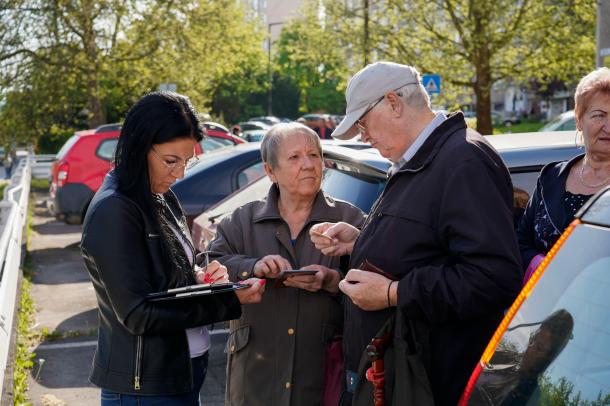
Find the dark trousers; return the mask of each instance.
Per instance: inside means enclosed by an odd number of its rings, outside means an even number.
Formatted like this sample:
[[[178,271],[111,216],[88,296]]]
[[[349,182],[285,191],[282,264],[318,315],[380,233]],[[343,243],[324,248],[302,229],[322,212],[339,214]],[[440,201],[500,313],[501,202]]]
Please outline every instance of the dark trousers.
[[[101,406],[200,406],[199,394],[207,372],[208,360],[209,356],[207,352],[199,357],[191,359],[194,386],[192,392],[178,395],[140,395],[122,394],[102,389],[101,394]]]

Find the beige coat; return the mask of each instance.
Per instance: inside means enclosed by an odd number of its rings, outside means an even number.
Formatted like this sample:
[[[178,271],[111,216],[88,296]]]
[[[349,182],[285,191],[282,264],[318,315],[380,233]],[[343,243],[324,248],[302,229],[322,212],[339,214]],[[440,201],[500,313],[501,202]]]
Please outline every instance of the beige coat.
[[[228,360],[225,404],[233,406],[310,406],[319,405],[322,398],[325,344],[334,336],[341,333],[343,321],[340,295],[332,295],[325,291],[313,293],[300,289],[276,286],[269,280],[261,303],[243,306],[242,318],[231,321],[229,339],[227,345]],[[358,209],[345,202],[335,200],[321,192],[317,196],[309,218],[297,238],[294,248],[291,244],[289,226],[282,220],[277,207],[278,189],[273,185],[266,199],[242,206],[219,224],[216,237],[211,243],[209,249],[217,252],[212,256],[227,266],[231,280],[238,281],[251,277],[254,264],[265,255],[278,254],[289,260],[295,270],[314,263],[335,269],[339,268],[340,258],[324,256],[311,243],[308,233],[311,226],[316,223],[344,221],[359,227],[364,219],[364,214]]]

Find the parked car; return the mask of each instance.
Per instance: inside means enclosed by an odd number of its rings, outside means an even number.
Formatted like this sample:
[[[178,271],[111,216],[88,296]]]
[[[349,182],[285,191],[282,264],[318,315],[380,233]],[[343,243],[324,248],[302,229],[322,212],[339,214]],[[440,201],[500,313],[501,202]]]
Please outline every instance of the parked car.
[[[491,111],[492,125],[498,126],[502,125],[508,127],[509,127],[515,124],[519,124],[521,122],[521,118],[517,113],[508,111],[501,112],[499,111]]]
[[[283,121],[279,118],[274,116],[262,116],[260,117],[253,117],[248,120],[249,121],[256,121],[264,123],[270,126],[272,126],[276,124],[280,123]]]
[[[584,151],[582,146],[576,144],[574,134],[557,132],[553,133],[527,133],[498,135],[486,137],[499,152],[510,170],[514,188],[514,212],[515,220],[520,217],[535,186],[538,174],[542,167],[549,162],[568,159]],[[322,189],[337,198],[348,201],[367,212],[382,190],[387,179],[387,171],[391,162],[380,156],[377,150],[370,148],[358,149],[362,143],[355,143],[349,149],[335,141],[324,143],[325,170],[322,182]],[[271,183],[266,176],[256,182],[230,196],[209,209],[194,220],[192,231],[195,244],[204,249],[214,236],[216,224],[236,208],[247,202],[265,197]]]
[[[459,403],[460,406],[529,405],[610,405],[610,275],[610,187],[595,195],[576,215],[576,219],[564,232],[541,265],[532,276],[508,311],[482,356],[472,375]]]
[[[261,142],[267,131],[268,130],[246,130],[248,131],[243,131],[241,135],[240,135],[245,141],[250,142]]]
[[[178,198],[185,212],[189,225],[193,218],[214,204],[234,191],[257,179],[264,174],[260,153],[260,143],[244,143],[231,148],[224,148],[201,155],[198,163],[193,167],[186,170],[184,178],[177,181],[172,187]]]
[[[268,130],[271,126],[262,122],[258,121],[245,121],[247,122],[242,122],[238,123],[239,127],[240,127],[242,132],[246,131],[255,130]]]
[[[240,144],[234,148],[215,151],[199,156],[200,160],[194,167],[187,170],[184,178],[177,181],[172,187],[178,198],[185,212],[189,225],[195,217],[230,194],[264,175],[264,170],[260,153],[260,142]],[[332,145],[341,145],[350,149],[361,149],[370,148],[369,144],[355,141],[323,140],[324,149]]]
[[[51,179],[48,204],[50,211],[55,214],[56,218],[65,221],[70,224],[80,224],[91,199],[100,186],[106,173],[112,168],[112,162],[120,130],[116,128],[109,131],[107,125],[100,130],[87,130],[77,132],[66,141],[58,153],[51,167]]]
[[[100,186],[106,173],[112,168],[112,162],[121,127],[120,124],[105,124],[93,130],[79,131],[66,141],[56,156],[51,168],[50,198],[47,205],[56,218],[65,221],[70,224],[80,224],[91,199]],[[195,149],[196,154],[244,143],[245,141],[228,133],[227,129],[216,123],[204,122],[208,136],[197,145]]]
[[[539,131],[572,131],[576,130],[575,115],[574,109],[561,114],[542,127]]]

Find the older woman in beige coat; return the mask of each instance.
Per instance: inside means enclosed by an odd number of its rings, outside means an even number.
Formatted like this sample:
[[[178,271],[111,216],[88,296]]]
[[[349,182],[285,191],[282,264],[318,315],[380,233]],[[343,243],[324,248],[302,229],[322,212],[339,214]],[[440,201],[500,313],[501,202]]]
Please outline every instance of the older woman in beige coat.
[[[261,304],[243,306],[242,318],[231,321],[227,348],[228,358],[226,396],[226,405],[303,406],[321,405],[325,385],[324,373],[325,367],[332,367],[324,357],[329,344],[342,330],[342,307],[338,290],[340,257],[327,257],[314,247],[308,235],[310,227],[316,223],[343,221],[359,227],[364,219],[364,214],[354,206],[334,199],[320,190],[323,168],[322,151],[319,139],[313,130],[297,123],[275,125],[266,135],[260,148],[266,172],[273,183],[266,199],[249,203],[239,208],[219,224],[216,237],[208,248],[214,253],[213,257],[227,266],[230,279],[236,282],[255,276],[269,279]],[[282,278],[282,270],[303,269],[318,271],[313,275],[301,275]]]

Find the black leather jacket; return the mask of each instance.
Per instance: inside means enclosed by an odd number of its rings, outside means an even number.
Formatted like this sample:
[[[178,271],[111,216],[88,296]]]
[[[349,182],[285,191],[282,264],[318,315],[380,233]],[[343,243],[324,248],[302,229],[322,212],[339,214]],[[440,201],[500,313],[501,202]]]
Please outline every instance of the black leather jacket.
[[[111,171],[106,177],[102,186],[93,199],[85,217],[81,247],[83,257],[97,295],[99,318],[98,344],[94,358],[90,378],[91,382],[105,389],[121,393],[165,395],[185,393],[191,391],[193,386],[190,356],[185,329],[240,317],[241,307],[234,293],[215,295],[202,299],[167,302],[146,302],[146,294],[170,288],[168,274],[163,266],[160,236],[154,224],[150,222],[134,202],[117,191],[117,179]],[[180,207],[171,190],[165,196],[168,203]]]

